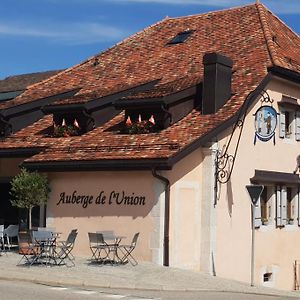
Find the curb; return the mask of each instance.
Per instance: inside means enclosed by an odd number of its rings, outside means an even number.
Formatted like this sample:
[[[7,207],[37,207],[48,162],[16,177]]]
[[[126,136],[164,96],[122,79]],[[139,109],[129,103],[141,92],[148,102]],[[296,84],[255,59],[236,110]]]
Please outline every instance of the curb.
[[[242,294],[262,296],[277,296],[293,298],[300,298],[300,293],[296,295],[297,292],[288,292],[286,293],[279,291],[274,292],[270,291],[270,293],[264,292],[252,291],[239,291],[231,289],[220,289],[198,288],[173,288],[161,286],[154,286],[150,287],[139,285],[125,286],[121,286],[117,284],[113,284],[109,283],[105,284],[87,284],[86,282],[74,279],[68,282],[61,280],[46,280],[35,278],[23,278],[16,276],[6,277],[0,275],[0,280],[13,281],[19,281],[50,286],[65,286],[81,288],[88,289],[99,289],[103,288],[107,289],[109,288],[113,289],[130,290],[160,291],[171,292],[208,292],[227,293]],[[290,295],[287,293],[294,293]]]

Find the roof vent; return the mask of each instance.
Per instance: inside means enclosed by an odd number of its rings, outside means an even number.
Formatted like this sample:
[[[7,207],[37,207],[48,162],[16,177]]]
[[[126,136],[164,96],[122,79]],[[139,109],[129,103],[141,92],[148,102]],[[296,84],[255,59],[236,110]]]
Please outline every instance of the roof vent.
[[[170,45],[175,44],[184,43],[190,36],[195,30],[185,30],[185,31],[178,33],[172,40],[167,43]]]
[[[216,113],[218,109],[222,107],[232,95],[231,89],[231,85],[232,71],[233,61],[229,58],[220,54],[216,53],[206,53],[203,58],[204,70],[204,74],[202,100],[202,114],[211,114]]]

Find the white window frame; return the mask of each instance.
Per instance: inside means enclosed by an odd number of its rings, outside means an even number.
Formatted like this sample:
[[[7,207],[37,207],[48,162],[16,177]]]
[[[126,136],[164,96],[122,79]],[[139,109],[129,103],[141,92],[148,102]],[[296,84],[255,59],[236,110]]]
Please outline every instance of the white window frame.
[[[284,108],[280,108],[279,119],[279,137],[289,141],[300,141],[300,111],[291,109]],[[286,129],[286,122],[287,124],[286,116],[286,112],[290,113],[289,114],[289,121],[288,119],[290,131],[289,134]]]
[[[265,187],[267,190],[267,197],[266,206],[268,216],[266,221],[262,219],[261,198],[257,201],[254,209],[255,219],[255,228],[267,228],[267,226],[278,227],[293,226],[293,227],[300,226],[300,188],[293,186],[276,186],[270,185]],[[289,219],[288,218],[288,207],[287,190],[289,187],[291,190],[291,205],[293,210]]]

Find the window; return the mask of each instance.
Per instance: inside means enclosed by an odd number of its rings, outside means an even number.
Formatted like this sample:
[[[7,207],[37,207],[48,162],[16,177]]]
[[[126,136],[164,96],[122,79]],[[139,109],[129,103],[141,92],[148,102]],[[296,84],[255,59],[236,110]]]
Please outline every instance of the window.
[[[295,189],[290,188],[292,187],[287,187],[287,224],[294,224],[295,214],[295,202],[296,194]]]
[[[284,112],[285,126],[285,138],[291,138],[293,132],[292,128],[293,120],[293,116],[292,118],[293,113],[290,111],[286,111]]]
[[[182,32],[181,32],[176,35],[170,42],[167,43],[169,44],[177,44],[185,42],[188,37],[195,31],[193,30],[187,30]]]
[[[263,276],[263,282],[268,282],[272,281],[272,273],[264,273]]]
[[[270,186],[264,186],[264,189],[261,195],[259,200],[256,205],[255,210],[255,227],[259,227],[262,225],[269,225],[273,223],[274,221],[274,215],[273,211],[274,211],[273,207],[274,207],[273,201],[274,191],[274,187]]]
[[[300,111],[289,108],[283,108],[283,106],[280,110],[279,135],[282,138],[293,140],[300,141]]]
[[[260,198],[261,212],[261,221],[262,225],[268,225],[272,220],[271,221],[272,213],[272,199],[271,187],[269,187],[265,186]]]
[[[297,200],[299,197],[299,193],[298,188],[294,187],[280,186],[265,186],[259,200],[256,205],[255,210],[255,227],[257,228],[261,226],[274,224],[274,221],[276,221],[276,227],[283,227],[287,225],[291,225],[296,224],[296,220],[298,220],[297,213],[297,206],[298,208]]]
[[[294,222],[296,214],[296,205],[299,192],[298,193],[298,188],[289,187],[285,186],[277,186],[276,189],[276,222],[277,226],[284,226],[288,224],[294,224]]]

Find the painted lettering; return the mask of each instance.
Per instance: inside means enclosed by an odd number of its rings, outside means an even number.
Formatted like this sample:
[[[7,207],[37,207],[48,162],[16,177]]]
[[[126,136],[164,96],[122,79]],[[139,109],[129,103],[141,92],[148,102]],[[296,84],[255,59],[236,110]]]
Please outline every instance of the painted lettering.
[[[104,191],[101,191],[97,197],[95,201],[96,204],[105,204],[106,196],[104,195]]]

